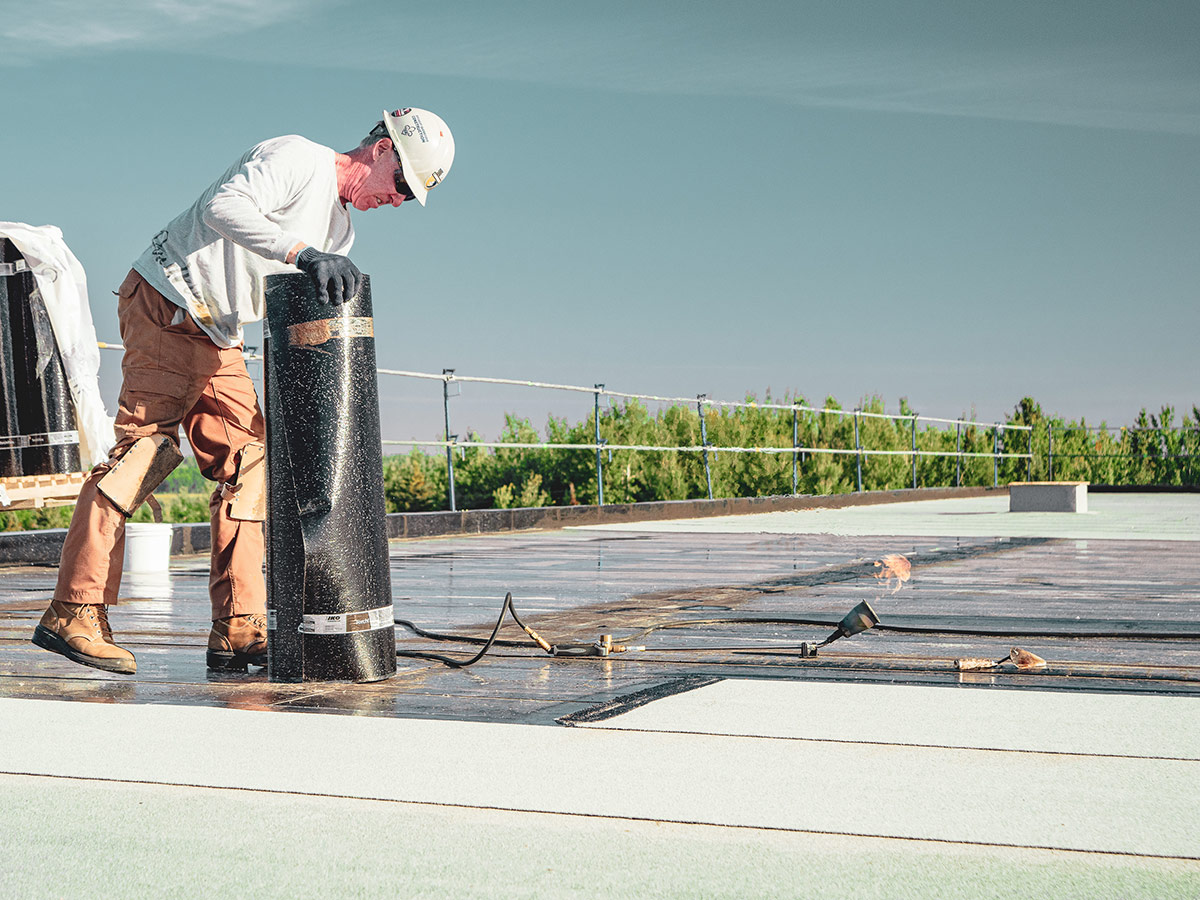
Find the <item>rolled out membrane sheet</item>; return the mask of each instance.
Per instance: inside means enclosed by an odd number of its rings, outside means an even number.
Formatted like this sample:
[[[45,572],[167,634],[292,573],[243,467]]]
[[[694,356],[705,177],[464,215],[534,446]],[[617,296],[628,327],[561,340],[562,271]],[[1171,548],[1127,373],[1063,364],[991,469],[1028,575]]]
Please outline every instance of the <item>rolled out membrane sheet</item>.
[[[307,274],[268,276],[266,290],[268,327],[266,385],[268,513],[267,518],[268,627],[270,631],[268,670],[270,681],[374,681],[389,677],[397,669],[386,531],[376,365],[369,277],[356,297],[340,306],[320,303]]]

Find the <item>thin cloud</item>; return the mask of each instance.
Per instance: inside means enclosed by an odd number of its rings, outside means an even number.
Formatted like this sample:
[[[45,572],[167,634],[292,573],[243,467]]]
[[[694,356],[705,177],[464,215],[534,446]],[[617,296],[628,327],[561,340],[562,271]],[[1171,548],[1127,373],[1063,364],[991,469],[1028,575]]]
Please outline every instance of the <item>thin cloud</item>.
[[[804,69],[774,71],[768,80],[760,72],[750,73],[741,86],[795,105],[1034,122],[1064,125],[1191,134],[1200,134],[1200,79],[1193,73],[1113,52],[1079,51],[1057,53],[1051,58],[1013,52],[961,57],[943,53],[915,59],[916,54],[810,54]]]
[[[188,40],[260,27],[296,14],[301,8],[312,5],[318,0],[274,0],[270,4],[257,0],[204,0],[200,2],[185,0],[43,0],[37,5],[30,4],[20,15],[0,17],[0,58],[11,63],[24,63],[66,52],[111,49],[148,45],[165,47],[177,40]]]

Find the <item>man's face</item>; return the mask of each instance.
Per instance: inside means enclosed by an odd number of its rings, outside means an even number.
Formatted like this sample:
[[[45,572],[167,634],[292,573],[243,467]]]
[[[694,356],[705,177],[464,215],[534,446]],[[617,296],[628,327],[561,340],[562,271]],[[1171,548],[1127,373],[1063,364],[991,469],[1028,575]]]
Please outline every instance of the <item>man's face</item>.
[[[377,208],[381,206],[400,206],[405,199],[412,199],[412,195],[404,181],[399,159],[389,140],[384,139],[376,143],[372,151],[372,160],[368,176],[349,199],[355,208],[363,211]]]

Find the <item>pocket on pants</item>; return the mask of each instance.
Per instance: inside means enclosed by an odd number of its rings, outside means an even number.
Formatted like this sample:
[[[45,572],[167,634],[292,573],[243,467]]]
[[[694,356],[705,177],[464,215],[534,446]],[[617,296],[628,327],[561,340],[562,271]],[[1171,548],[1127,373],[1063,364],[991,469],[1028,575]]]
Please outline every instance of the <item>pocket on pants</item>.
[[[145,368],[126,369],[120,399],[120,414],[117,424],[128,426],[144,426],[157,424],[176,425],[182,418],[189,406],[189,379],[182,374],[161,369]]]

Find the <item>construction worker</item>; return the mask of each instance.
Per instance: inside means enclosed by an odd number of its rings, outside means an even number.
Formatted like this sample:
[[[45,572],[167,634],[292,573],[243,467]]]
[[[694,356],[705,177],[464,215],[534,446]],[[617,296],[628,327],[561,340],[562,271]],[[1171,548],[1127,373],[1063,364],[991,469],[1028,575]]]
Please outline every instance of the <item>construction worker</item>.
[[[183,213],[156,234],[119,289],[118,314],[125,351],[114,449],[84,482],[64,545],[54,598],[35,631],[33,643],[87,666],[128,675],[137,671],[133,653],[113,642],[106,607],[116,601],[122,570],[126,521],[181,460],[178,429],[182,425],[203,476],[219,483],[210,500],[212,628],[208,640],[208,667],[245,670],[247,665],[265,665],[267,644],[263,528],[265,513],[263,468],[265,425],[242,355],[243,324],[263,319],[265,276],[302,269],[312,277],[321,301],[337,305],[356,295],[363,276],[347,256],[354,237],[348,206],[364,211],[415,199],[420,205],[451,169],[454,140],[444,121],[429,111],[406,108],[387,113],[356,148],[342,154],[295,135],[270,139],[248,150]]]

